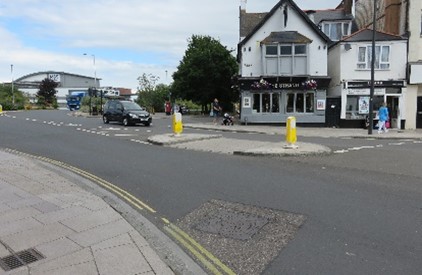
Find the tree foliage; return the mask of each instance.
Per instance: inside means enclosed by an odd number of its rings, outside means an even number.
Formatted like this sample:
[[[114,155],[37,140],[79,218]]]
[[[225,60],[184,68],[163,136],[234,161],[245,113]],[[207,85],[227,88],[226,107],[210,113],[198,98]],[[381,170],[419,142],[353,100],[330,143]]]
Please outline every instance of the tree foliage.
[[[57,105],[57,99],[56,97],[57,91],[56,89],[58,85],[56,82],[48,78],[44,78],[46,79],[42,80],[39,86],[39,90],[36,95],[38,104],[45,107],[49,107]]]
[[[231,108],[231,103],[238,99],[238,92],[231,88],[231,79],[238,71],[238,66],[235,58],[231,55],[230,51],[217,40],[209,36],[193,35],[188,41],[188,47],[182,60],[173,76],[174,82],[172,86],[172,94],[176,97],[190,100],[203,106],[207,106],[214,98],[218,98],[225,108]]]
[[[137,103],[142,106],[146,108],[151,112],[157,111],[158,112],[164,112],[164,104],[166,100],[168,100],[170,90],[168,85],[162,84],[157,84],[159,77],[151,74],[147,74],[143,73],[138,79],[139,83]]]
[[[2,106],[3,110],[22,109],[24,108],[25,104],[29,102],[29,100],[27,96],[19,90],[14,87],[12,93],[12,89],[11,85],[0,85],[0,103]],[[14,100],[14,105],[13,103]]]

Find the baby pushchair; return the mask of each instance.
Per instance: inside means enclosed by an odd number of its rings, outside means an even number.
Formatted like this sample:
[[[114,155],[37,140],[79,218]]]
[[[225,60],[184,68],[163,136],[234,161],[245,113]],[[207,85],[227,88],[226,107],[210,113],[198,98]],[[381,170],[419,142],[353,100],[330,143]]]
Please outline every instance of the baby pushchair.
[[[231,116],[227,113],[225,113],[223,117],[222,124],[223,125],[233,125],[233,116]]]

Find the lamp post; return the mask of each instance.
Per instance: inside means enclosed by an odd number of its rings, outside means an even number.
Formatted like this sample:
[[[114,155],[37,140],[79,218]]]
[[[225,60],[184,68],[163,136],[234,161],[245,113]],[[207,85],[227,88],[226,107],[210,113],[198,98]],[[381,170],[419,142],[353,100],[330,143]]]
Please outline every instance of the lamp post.
[[[97,85],[96,68],[95,56],[96,55],[92,54],[91,55],[93,59],[94,76],[94,88],[96,91]],[[92,93],[90,96],[90,109],[89,111],[91,116],[92,112]],[[86,53],[82,54],[85,55],[89,55]]]
[[[368,135],[372,135],[373,125],[373,102],[374,92],[375,64],[375,53],[376,55],[375,46],[376,25],[376,12],[377,0],[374,0],[373,14],[373,18],[372,45],[372,49],[371,58],[372,56],[371,63],[371,84],[370,91],[369,112],[369,120]]]
[[[14,84],[13,69],[13,64],[11,64],[11,74],[12,80],[11,84],[12,92],[12,109],[14,108],[15,102],[14,88]]]
[[[96,69],[96,59],[94,54],[91,54],[92,58],[93,56],[93,60],[94,76],[94,88],[97,88],[97,84]],[[86,53],[82,54],[87,56],[88,54]]]

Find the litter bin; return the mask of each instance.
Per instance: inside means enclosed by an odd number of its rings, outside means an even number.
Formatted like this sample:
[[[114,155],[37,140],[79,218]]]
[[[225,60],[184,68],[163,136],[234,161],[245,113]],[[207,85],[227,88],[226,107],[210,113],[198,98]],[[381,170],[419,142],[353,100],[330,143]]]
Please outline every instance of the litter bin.
[[[98,115],[98,110],[96,106],[93,106],[92,109],[92,115]]]

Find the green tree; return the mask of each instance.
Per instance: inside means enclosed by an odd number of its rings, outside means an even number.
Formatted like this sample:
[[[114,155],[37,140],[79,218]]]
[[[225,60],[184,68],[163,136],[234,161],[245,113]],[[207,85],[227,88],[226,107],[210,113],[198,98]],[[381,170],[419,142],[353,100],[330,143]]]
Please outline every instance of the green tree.
[[[238,91],[231,88],[231,78],[238,73],[238,66],[235,57],[231,55],[231,52],[217,40],[209,36],[193,35],[188,41],[188,47],[182,60],[173,76],[174,81],[171,90],[173,95],[177,98],[187,99],[201,105],[204,111],[208,111],[208,107],[214,98],[218,98],[224,109],[232,109],[232,102],[238,101]]]
[[[24,107],[29,101],[28,97],[22,92],[14,87],[12,93],[12,89],[11,85],[0,85],[0,105],[1,103],[3,109],[6,110],[19,109],[23,109]]]
[[[57,100],[56,96],[57,92],[56,87],[57,89],[58,83],[48,78],[44,78],[46,79],[42,80],[39,86],[39,90],[36,95],[38,104],[44,107],[56,107],[57,105]]]
[[[138,78],[139,84],[138,93],[137,91],[138,96],[137,103],[142,106],[146,108],[151,112],[160,112],[164,111],[164,102],[168,99],[169,93],[169,86],[164,84],[157,84],[159,77],[149,74],[148,75],[144,73]]]

